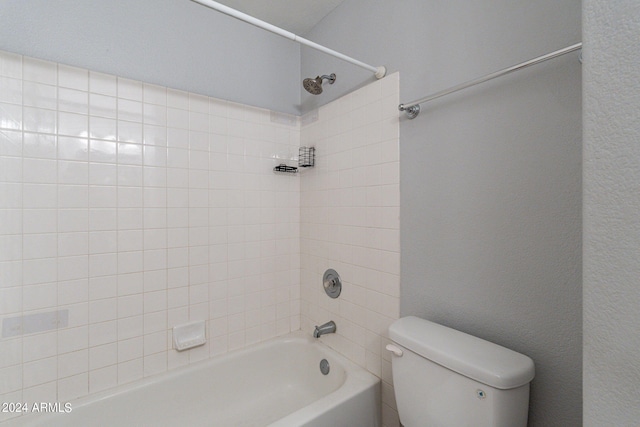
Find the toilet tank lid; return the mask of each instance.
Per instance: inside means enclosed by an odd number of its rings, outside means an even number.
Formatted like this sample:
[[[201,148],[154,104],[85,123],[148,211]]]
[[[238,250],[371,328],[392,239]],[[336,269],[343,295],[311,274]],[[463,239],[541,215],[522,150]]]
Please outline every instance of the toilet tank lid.
[[[535,372],[533,360],[527,356],[477,337],[413,316],[409,316],[397,320],[389,328],[389,335],[392,340],[403,347],[453,371],[484,384],[500,389],[511,389],[527,384],[533,379]]]

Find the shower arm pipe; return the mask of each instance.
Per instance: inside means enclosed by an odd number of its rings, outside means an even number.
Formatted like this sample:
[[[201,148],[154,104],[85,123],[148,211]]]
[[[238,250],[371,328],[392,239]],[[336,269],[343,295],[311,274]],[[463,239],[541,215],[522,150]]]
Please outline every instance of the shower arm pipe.
[[[409,103],[399,105],[398,109],[401,111],[406,111],[408,118],[413,119],[420,113],[420,104],[428,102],[441,97],[488,81],[542,62],[555,58],[582,48],[582,43],[578,43],[536,58],[530,60],[510,67],[484,76],[443,90]]]
[[[386,75],[386,68],[383,66],[376,67],[362,62],[341,53],[333,50],[278,27],[261,20],[212,0],[192,0],[192,1],[248,23],[299,43],[330,55],[360,67],[366,69],[375,74],[376,78],[380,79]]]

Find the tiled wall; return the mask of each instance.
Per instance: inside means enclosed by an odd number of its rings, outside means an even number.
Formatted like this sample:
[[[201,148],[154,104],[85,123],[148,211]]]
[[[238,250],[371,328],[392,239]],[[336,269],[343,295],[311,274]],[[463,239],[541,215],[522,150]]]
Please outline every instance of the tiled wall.
[[[300,328],[299,177],[273,174],[272,168],[280,159],[297,156],[300,132],[297,118],[272,114],[268,111],[21,56],[0,51],[0,319],[68,309],[68,327],[0,339],[0,402],[64,402]],[[192,320],[207,320],[208,344],[181,354],[171,348],[171,327]]]
[[[323,336],[322,340],[382,379],[383,422],[385,426],[398,426],[398,421],[392,385],[390,358],[384,347],[388,342],[387,331],[389,324],[399,317],[400,264],[399,209],[399,126],[398,121],[399,77],[396,73],[341,98],[302,118],[301,144],[316,146],[316,168],[301,172],[301,315],[302,329],[311,333],[314,327],[333,319],[337,325],[337,333]],[[323,272],[331,267],[339,273],[343,282],[342,295],[337,299],[331,299],[325,294],[322,284]]]
[[[67,401],[301,328],[311,333],[313,326],[334,319],[339,333],[321,338],[326,342],[382,379],[384,425],[397,425],[389,358],[384,349],[387,327],[399,314],[399,241],[398,74],[391,75],[298,119],[250,107],[85,70],[0,52],[0,317],[7,318],[68,309],[70,319],[64,328],[0,339],[0,396],[3,401]],[[208,344],[181,354],[171,348],[171,327],[192,320],[207,320]],[[272,173],[273,165],[296,156],[298,145],[316,146],[316,166],[293,176]],[[325,268],[336,268],[345,283],[340,299],[330,300],[322,291],[321,278]]]

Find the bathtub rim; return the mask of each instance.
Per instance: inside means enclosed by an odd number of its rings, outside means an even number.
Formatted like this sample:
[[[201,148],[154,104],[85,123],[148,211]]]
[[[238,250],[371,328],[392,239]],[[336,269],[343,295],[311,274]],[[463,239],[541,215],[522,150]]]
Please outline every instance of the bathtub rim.
[[[380,386],[380,379],[327,345],[319,339],[315,339],[303,331],[295,331],[222,354],[198,361],[191,364],[155,374],[148,377],[64,402],[72,405],[72,411],[100,402],[127,392],[135,391],[147,387],[152,387],[156,384],[219,364],[245,354],[255,352],[278,344],[295,343],[312,346],[318,349],[320,353],[331,358],[345,370],[345,380],[337,389],[299,409],[284,416],[267,425],[271,427],[301,425],[336,407],[351,398],[372,388]],[[27,426],[39,426],[51,416],[58,416],[62,414],[47,414],[43,417],[32,414],[10,418],[0,422],[0,426],[22,425],[21,422]],[[379,407],[379,395],[375,402]]]

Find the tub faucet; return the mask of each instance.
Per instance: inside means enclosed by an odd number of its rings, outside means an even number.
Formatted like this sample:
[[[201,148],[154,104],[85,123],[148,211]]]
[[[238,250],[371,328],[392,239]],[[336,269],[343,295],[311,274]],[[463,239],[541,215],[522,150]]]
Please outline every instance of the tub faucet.
[[[330,321],[320,326],[315,326],[315,331],[314,329],[313,336],[314,338],[318,338],[322,335],[330,333],[335,333],[336,331],[336,325],[334,321]]]

